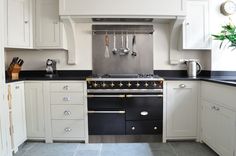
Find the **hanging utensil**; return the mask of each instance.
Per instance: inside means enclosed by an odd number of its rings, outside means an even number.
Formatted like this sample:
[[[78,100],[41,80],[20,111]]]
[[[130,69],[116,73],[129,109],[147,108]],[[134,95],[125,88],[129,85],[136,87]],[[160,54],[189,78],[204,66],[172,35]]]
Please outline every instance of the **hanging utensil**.
[[[113,54],[116,55],[118,51],[116,47],[116,35],[114,31],[113,38],[113,46],[114,46],[112,50]]]
[[[125,39],[126,43],[125,46],[124,53],[127,54],[130,52],[129,45],[129,40],[128,33],[126,33],[126,41]]]
[[[136,43],[136,37],[134,33],[132,41],[132,51],[131,55],[133,56],[137,56]]]
[[[110,58],[109,49],[109,37],[106,31],[105,40],[105,52],[104,57],[106,58]]]
[[[124,50],[125,50],[124,43],[124,36],[122,32],[121,37],[121,48],[119,50],[119,54],[120,56],[124,56],[125,55]]]

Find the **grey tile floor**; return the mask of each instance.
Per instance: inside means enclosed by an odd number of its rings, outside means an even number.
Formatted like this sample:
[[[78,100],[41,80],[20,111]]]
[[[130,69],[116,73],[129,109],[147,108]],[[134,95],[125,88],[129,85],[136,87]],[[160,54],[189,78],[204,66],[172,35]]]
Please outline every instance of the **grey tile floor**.
[[[194,142],[170,142],[165,144],[161,143],[116,143],[94,144],[87,144],[65,143],[56,143],[52,144],[36,143],[28,143],[24,144],[21,148],[14,156],[216,156],[218,155],[206,146],[206,145]]]

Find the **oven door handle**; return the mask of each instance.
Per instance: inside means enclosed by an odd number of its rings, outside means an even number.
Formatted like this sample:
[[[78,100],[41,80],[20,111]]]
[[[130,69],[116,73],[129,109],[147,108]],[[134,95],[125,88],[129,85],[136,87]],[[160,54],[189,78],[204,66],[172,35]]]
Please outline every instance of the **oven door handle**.
[[[125,114],[125,111],[88,111],[89,114]]]
[[[123,98],[126,96],[124,95],[87,95],[88,98],[96,98],[96,97],[100,98],[104,98],[108,97],[112,98],[113,97]]]
[[[128,98],[137,97],[155,97],[162,98],[164,96],[162,94],[156,95],[134,95],[130,94],[125,96]]]

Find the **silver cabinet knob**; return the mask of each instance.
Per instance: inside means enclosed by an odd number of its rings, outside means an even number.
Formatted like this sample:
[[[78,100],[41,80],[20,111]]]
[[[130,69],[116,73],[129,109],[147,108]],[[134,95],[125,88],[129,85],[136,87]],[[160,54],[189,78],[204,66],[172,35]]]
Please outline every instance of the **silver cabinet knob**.
[[[68,90],[69,88],[68,84],[67,86],[66,84],[64,87],[63,85],[63,90]]]
[[[131,129],[134,131],[136,128],[133,126]]]
[[[63,130],[66,132],[71,132],[73,130],[69,127],[67,127]]]
[[[119,85],[121,87],[124,85],[120,82]]]
[[[142,111],[140,114],[143,116],[147,116],[149,113],[146,111]]]
[[[24,23],[27,24],[30,22],[27,20],[25,20]]]
[[[158,129],[156,125],[154,128],[154,130],[157,130]]]
[[[71,115],[71,111],[66,110],[65,112],[64,110],[64,115],[67,116]]]
[[[180,84],[179,87],[181,88],[185,88],[187,86],[184,84]]]
[[[130,82],[126,85],[129,87],[133,86],[132,85]]]
[[[137,82],[136,85],[138,87],[141,85]]]
[[[69,102],[67,101],[70,101],[70,97],[65,97],[64,96],[63,101]]]

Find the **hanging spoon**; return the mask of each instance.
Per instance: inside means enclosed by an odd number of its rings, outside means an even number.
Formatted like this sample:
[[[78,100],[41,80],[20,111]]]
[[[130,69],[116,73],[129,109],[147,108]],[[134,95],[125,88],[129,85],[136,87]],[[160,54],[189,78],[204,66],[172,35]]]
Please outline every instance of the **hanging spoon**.
[[[116,35],[114,31],[113,38],[113,44],[114,46],[112,50],[113,54],[116,55],[118,51],[116,47]]]

